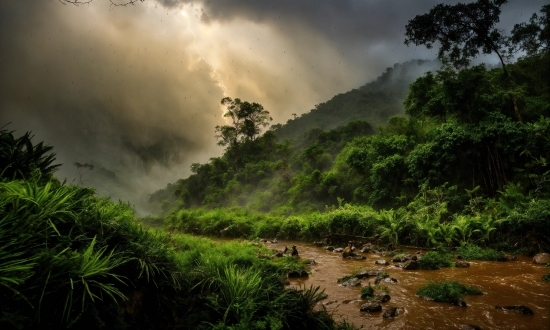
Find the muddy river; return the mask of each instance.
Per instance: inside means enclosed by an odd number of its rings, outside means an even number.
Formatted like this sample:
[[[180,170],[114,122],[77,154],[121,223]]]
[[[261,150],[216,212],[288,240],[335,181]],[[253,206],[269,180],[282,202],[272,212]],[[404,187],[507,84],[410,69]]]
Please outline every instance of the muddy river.
[[[329,296],[323,302],[327,310],[337,317],[342,318],[364,329],[460,329],[462,324],[472,324],[484,329],[550,329],[550,283],[541,281],[542,276],[550,270],[542,265],[532,264],[532,258],[520,257],[516,261],[498,262],[470,261],[470,268],[443,268],[439,270],[404,270],[394,266],[390,258],[371,253],[357,253],[365,256],[367,260],[344,260],[339,253],[331,252],[319,247],[301,242],[280,241],[275,244],[268,244],[269,248],[282,249],[286,246],[297,245],[301,258],[314,259],[316,264],[311,266],[309,277],[304,279],[291,279],[291,285],[321,286]],[[383,308],[382,312],[369,313],[360,311],[360,306],[366,302],[360,298],[361,286],[353,287],[338,286],[337,279],[360,269],[371,270],[380,269],[397,279],[396,283],[380,283],[389,289],[390,301],[382,304]],[[414,295],[417,289],[426,283],[431,279],[436,281],[453,280],[480,288],[484,294],[479,296],[465,295],[466,307],[460,307],[445,303],[429,301]],[[535,315],[522,315],[516,312],[495,309],[495,305],[524,305],[532,309]],[[397,307],[399,314],[393,318],[383,318],[382,314],[389,307]],[[390,262],[389,266],[375,265],[375,260],[385,259]],[[362,285],[368,285],[369,280],[374,287],[374,277],[362,279]]]

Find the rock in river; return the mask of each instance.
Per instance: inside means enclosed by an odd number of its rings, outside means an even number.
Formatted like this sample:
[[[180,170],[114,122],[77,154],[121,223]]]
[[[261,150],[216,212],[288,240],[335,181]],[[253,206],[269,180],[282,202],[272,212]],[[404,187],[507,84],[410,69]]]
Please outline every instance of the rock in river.
[[[308,277],[308,273],[304,270],[292,270],[288,273],[288,277],[291,278]]]
[[[468,262],[462,261],[458,261],[455,263],[455,267],[458,268],[466,268],[470,267],[470,263]]]
[[[387,309],[386,309],[383,315],[383,318],[387,318],[394,317],[398,315],[398,311],[396,307],[391,307]]]
[[[496,310],[497,309],[509,310],[518,312],[521,314],[528,315],[532,315],[534,314],[532,310],[528,307],[523,305],[514,305],[512,306],[495,306]]]
[[[389,264],[388,261],[387,261],[383,259],[375,261],[375,264],[379,265],[383,265],[385,266]]]
[[[540,253],[536,255],[535,255],[533,259],[533,263],[538,264],[545,264],[550,263],[550,254],[548,253]]]
[[[382,310],[382,306],[378,303],[369,302],[364,304],[360,307],[360,311],[367,312],[379,312]]]
[[[403,264],[402,269],[407,270],[415,270],[419,268],[418,262],[414,260],[410,260],[408,261],[407,261]]]

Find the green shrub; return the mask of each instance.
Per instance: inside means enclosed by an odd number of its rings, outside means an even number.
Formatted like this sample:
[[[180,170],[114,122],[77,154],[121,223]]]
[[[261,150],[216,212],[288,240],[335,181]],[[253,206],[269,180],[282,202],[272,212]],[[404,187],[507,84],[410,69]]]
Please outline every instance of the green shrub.
[[[368,286],[363,286],[361,290],[361,298],[364,299],[372,300],[374,298],[374,294],[375,290],[374,290],[369,281]]]
[[[430,251],[422,256],[418,261],[418,263],[421,269],[432,270],[436,270],[442,267],[451,267],[455,264],[450,260],[451,258],[450,254],[443,252]]]
[[[472,244],[467,244],[456,249],[456,254],[470,260],[474,260],[497,261],[501,261],[506,260],[504,252],[498,251],[488,248],[482,248],[476,245]]]
[[[417,295],[439,302],[445,302],[454,303],[460,301],[462,301],[465,294],[474,295],[478,295],[482,294],[482,291],[476,288],[458,283],[457,281],[451,281],[435,282],[431,279],[428,283],[417,290]]]

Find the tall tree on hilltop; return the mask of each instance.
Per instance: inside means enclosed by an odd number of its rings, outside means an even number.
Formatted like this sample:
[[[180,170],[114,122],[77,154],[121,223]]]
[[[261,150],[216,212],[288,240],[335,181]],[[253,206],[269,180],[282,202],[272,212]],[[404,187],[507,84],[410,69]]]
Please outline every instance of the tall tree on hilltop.
[[[272,119],[269,114],[269,111],[265,110],[262,105],[254,102],[252,103],[245,101],[241,101],[239,98],[233,99],[226,97],[221,100],[221,104],[226,107],[226,112],[223,116],[232,119],[232,125],[215,126],[216,137],[219,138],[218,145],[231,147],[235,147],[239,143],[247,141],[253,141],[258,137],[261,132],[261,128],[268,126]]]

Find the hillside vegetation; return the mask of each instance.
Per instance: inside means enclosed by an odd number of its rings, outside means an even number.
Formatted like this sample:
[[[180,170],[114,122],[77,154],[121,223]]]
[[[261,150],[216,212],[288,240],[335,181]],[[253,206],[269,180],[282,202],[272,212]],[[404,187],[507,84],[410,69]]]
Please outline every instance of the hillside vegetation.
[[[381,234],[387,242],[431,246],[458,246],[473,242],[484,245],[524,247],[526,251],[550,250],[550,244],[550,117],[550,56],[546,37],[548,9],[545,5],[541,15],[531,19],[531,40],[540,40],[538,46],[532,49],[515,45],[526,53],[516,61],[490,70],[485,65],[465,66],[463,57],[453,67],[449,61],[439,70],[427,73],[413,82],[403,103],[406,115],[391,117],[377,130],[367,121],[354,121],[330,130],[310,129],[297,138],[291,123],[268,131],[256,140],[247,139],[227,148],[225,154],[205,164],[192,164],[192,175],[151,196],[151,201],[159,204],[164,201],[165,218],[170,226],[196,233],[219,235],[223,228],[242,228],[234,234],[247,236],[266,235],[306,239],[331,233],[352,232],[366,236]],[[334,109],[352,109],[358,90],[338,96],[315,110],[320,113],[334,104]],[[513,38],[519,38],[523,24],[515,26]],[[292,122],[305,124],[313,112]],[[280,140],[276,135],[282,132],[296,138]],[[342,114],[335,110],[326,110],[333,118]]]

